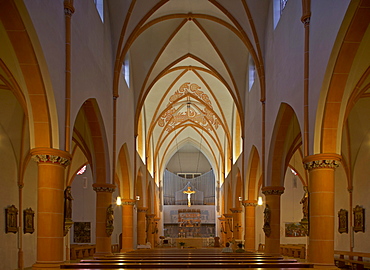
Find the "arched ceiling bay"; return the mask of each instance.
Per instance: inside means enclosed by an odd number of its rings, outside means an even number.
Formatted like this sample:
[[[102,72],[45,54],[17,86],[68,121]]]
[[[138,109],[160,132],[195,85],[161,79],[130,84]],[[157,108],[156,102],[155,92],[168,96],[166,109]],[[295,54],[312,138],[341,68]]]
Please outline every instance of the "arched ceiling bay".
[[[243,129],[244,110],[243,106],[248,80],[249,58],[252,57],[257,67],[261,66],[262,60],[259,52],[257,32],[247,2],[243,0],[228,1],[202,0],[180,0],[144,1],[132,1],[123,26],[118,47],[119,60],[116,69],[121,67],[127,54],[129,55],[131,80],[130,84],[134,92],[136,108],[136,118],[143,126],[138,128],[145,137],[145,148],[156,167],[162,171],[171,156],[184,145],[191,145],[203,152],[215,169],[226,173],[231,164],[227,164],[234,153],[233,144],[235,127]],[[254,6],[255,11],[261,8],[260,17],[265,15],[266,6]],[[243,123],[236,126],[236,122]]]

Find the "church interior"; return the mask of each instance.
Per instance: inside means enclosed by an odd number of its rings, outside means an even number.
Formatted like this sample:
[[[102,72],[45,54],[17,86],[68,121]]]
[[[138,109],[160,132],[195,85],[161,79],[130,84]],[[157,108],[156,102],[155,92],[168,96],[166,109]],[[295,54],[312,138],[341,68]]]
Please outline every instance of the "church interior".
[[[52,0],[0,0],[0,201],[3,211],[0,217],[1,269],[57,269],[74,258],[79,247],[94,246],[91,255],[123,254],[136,250],[222,248],[228,243],[241,244],[246,251],[282,256],[285,246],[302,247],[303,258],[312,264],[333,266],[339,251],[355,256],[361,253],[365,261],[370,261],[369,211],[370,169],[366,162],[370,160],[370,0]]]

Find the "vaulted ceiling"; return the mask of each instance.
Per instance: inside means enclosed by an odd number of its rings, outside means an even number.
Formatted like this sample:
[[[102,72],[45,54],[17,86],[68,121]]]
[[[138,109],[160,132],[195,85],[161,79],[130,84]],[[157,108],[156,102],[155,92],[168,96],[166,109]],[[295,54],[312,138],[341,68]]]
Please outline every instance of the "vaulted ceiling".
[[[163,170],[171,156],[182,147],[190,144],[200,150],[207,158],[214,169],[227,173],[231,157],[234,162],[241,152],[241,138],[243,134],[244,104],[245,96],[248,92],[248,73],[251,62],[255,63],[257,76],[261,77],[263,73],[263,63],[259,41],[263,35],[269,1],[221,0],[177,0],[155,1],[140,0],[131,2],[130,8],[126,11],[120,34],[117,34],[119,59],[116,63],[116,70],[129,62],[131,78],[130,85],[134,92],[136,106],[137,132],[139,136],[139,144],[143,145],[142,157],[148,156],[152,170]],[[111,11],[114,20],[120,21],[119,8]]]

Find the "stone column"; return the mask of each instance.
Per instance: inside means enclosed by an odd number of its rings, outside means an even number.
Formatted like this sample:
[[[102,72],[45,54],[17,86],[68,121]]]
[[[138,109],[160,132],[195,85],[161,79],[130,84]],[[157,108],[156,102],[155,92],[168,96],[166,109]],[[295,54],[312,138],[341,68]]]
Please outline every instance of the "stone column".
[[[225,231],[227,232],[226,237],[226,241],[227,241],[231,242],[233,239],[234,238],[233,233],[233,214],[224,214],[225,220],[224,224],[225,226]],[[234,245],[233,248],[235,248]]]
[[[264,217],[264,229],[266,237],[265,238],[265,253],[271,255],[280,255],[280,202],[281,194],[283,194],[285,188],[281,186],[270,186],[262,188],[262,192],[266,198],[266,207],[264,211],[265,216]]]
[[[221,244],[224,245],[225,245],[225,244],[227,240],[226,241],[227,237],[226,239],[227,232],[225,227],[226,219],[221,217],[219,219],[218,217],[220,224],[220,236]]]
[[[127,199],[123,199],[122,202],[122,237],[121,241],[122,243],[122,247],[120,252],[126,252],[130,251],[134,249],[133,244],[133,208],[135,204],[136,200]]]
[[[95,255],[104,255],[111,254],[111,233],[107,232],[107,211],[108,207],[112,204],[112,194],[115,189],[115,185],[111,184],[103,183],[96,183],[92,185],[95,192],[96,191],[97,198],[96,199],[96,251]]]
[[[154,237],[155,231],[155,221],[154,223],[155,214],[148,214],[146,215],[147,219],[147,237],[147,241],[150,242],[152,247],[154,248],[155,244]]]
[[[333,154],[320,154],[307,157],[303,159],[305,166],[309,173],[309,185],[308,189],[309,195],[309,235],[308,260],[316,264],[322,264],[333,265],[334,249],[334,225],[335,221],[334,210],[334,196],[335,170],[339,165],[341,158],[339,155]]]
[[[37,210],[37,245],[36,262],[33,266],[33,269],[46,268],[59,268],[64,260],[64,197],[65,167],[69,165],[71,157],[68,153],[60,150],[45,148],[36,148],[31,150],[32,159],[38,163],[38,177]]]
[[[235,240],[242,240],[243,231],[242,220],[242,208],[240,207],[236,208],[231,208],[230,210],[233,214],[233,236]]]
[[[256,250],[255,243],[256,239],[255,238],[255,210],[257,205],[257,201],[253,200],[245,200],[247,201],[243,201],[243,205],[245,208],[245,233],[244,238],[245,242],[244,246],[245,250],[251,251],[255,251]]]
[[[146,222],[146,215],[148,208],[146,207],[138,207],[137,210],[137,244],[140,245],[145,245],[147,240],[146,239],[146,231],[147,227]]]

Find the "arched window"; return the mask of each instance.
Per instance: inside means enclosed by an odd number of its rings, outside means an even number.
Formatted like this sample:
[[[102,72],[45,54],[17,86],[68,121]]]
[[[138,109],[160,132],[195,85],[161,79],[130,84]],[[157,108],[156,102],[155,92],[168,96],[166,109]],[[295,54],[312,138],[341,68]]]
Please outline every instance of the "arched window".
[[[273,5],[273,13],[274,29],[275,29],[279,21],[283,11],[287,4],[288,0],[274,0]]]
[[[249,64],[248,81],[248,90],[250,91],[253,85],[255,80],[255,76],[256,70],[255,64],[251,56],[249,56]]]
[[[122,68],[122,72],[124,76],[126,83],[129,89],[130,87],[130,67],[129,54],[127,53],[125,57],[125,58]]]
[[[97,10],[102,22],[104,22],[104,0],[94,0],[94,4],[95,4]]]

